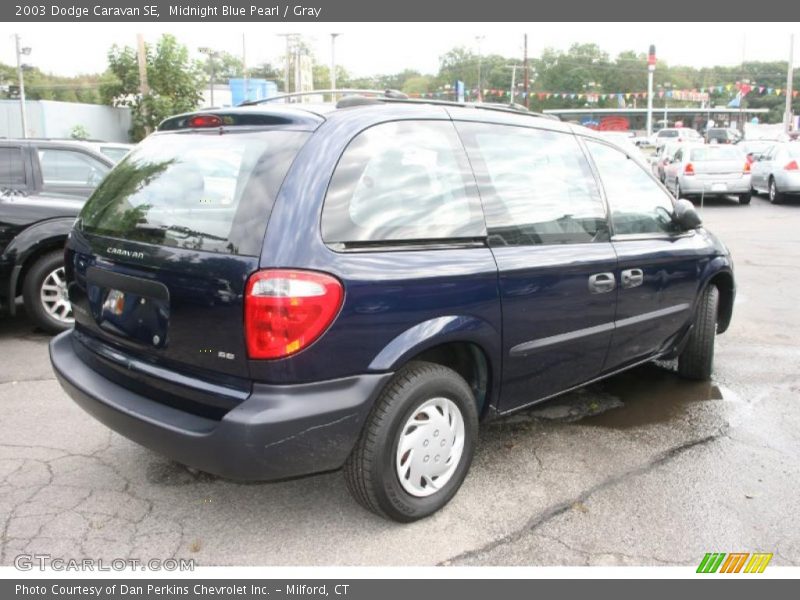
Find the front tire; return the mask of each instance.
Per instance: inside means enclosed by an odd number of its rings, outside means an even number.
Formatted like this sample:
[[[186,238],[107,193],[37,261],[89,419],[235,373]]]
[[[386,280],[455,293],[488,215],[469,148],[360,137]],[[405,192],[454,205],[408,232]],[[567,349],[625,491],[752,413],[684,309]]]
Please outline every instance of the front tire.
[[[678,372],[680,376],[687,379],[703,381],[710,379],[712,373],[719,299],[719,292],[715,285],[709,285],[703,293],[699,301],[694,321],[693,328],[686,346],[681,353],[678,359]]]
[[[411,522],[431,515],[449,502],[459,489],[471,465],[477,437],[478,421],[476,402],[468,383],[453,370],[437,364],[425,362],[411,362],[400,370],[389,383],[372,409],[355,447],[344,466],[345,479],[350,492],[361,505],[377,514],[399,522]]]
[[[37,326],[51,334],[59,333],[72,327],[74,322],[71,305],[67,297],[66,283],[63,260],[63,251],[54,251],[40,257],[32,266],[25,277],[23,285],[23,298],[26,311]]]

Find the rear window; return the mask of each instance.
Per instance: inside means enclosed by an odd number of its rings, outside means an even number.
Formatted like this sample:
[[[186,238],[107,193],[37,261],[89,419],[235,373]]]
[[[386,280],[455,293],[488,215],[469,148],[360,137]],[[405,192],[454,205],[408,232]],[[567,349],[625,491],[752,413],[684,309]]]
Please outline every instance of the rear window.
[[[231,254],[258,255],[273,202],[287,171],[308,133],[288,131],[270,131],[220,134],[215,132],[156,134],[146,139],[112,170],[88,201],[80,215],[79,228],[88,233],[160,245]]]
[[[709,146],[692,149],[690,153],[690,160],[699,162],[708,161],[719,161],[743,159],[743,154],[739,149],[729,146],[717,145],[719,146]]]
[[[678,132],[675,130],[663,130],[658,133],[658,137],[667,138],[671,138],[678,137]]]
[[[0,187],[25,185],[26,179],[22,150],[18,147],[0,147]]]

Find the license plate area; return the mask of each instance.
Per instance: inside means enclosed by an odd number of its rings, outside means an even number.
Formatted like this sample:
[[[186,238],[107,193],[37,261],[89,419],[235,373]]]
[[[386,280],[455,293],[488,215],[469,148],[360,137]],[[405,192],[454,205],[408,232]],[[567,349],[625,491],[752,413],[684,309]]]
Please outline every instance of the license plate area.
[[[712,183],[711,190],[717,192],[722,192],[727,191],[728,187],[726,183]]]
[[[88,303],[93,317],[98,327],[109,334],[153,348],[164,348],[167,343],[170,314],[169,288],[159,282],[125,275],[91,266],[87,271],[86,278]]]

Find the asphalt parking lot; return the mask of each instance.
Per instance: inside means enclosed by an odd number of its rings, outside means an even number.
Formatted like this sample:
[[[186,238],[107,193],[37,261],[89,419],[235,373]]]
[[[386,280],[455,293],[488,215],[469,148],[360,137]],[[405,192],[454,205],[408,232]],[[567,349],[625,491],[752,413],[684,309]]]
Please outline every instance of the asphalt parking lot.
[[[0,564],[9,565],[19,553],[45,553],[62,558],[195,558],[197,565],[696,565],[707,551],[774,552],[773,565],[800,565],[800,373],[800,310],[800,202],[776,207],[757,197],[746,207],[725,199],[705,203],[703,219],[732,248],[739,288],[731,330],[718,338],[714,381],[692,384],[678,379],[667,365],[646,366],[484,427],[472,470],[456,499],[434,517],[409,525],[392,524],[368,513],[351,500],[339,472],[271,484],[239,484],[189,470],[113,434],[72,403],[55,380],[47,357],[47,337],[24,318],[0,320]]]

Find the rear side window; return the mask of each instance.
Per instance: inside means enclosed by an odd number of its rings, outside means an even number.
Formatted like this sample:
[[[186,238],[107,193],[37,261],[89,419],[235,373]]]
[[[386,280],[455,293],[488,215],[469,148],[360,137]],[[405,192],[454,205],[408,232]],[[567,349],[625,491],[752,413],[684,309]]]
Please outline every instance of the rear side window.
[[[89,186],[96,186],[110,170],[107,165],[81,152],[54,148],[43,148],[38,151],[44,185]]]
[[[665,234],[677,232],[677,228],[672,219],[674,207],[670,197],[638,163],[620,151],[604,144],[593,141],[586,141],[602,181],[611,211],[612,221],[615,234]]]
[[[341,157],[333,175],[325,200],[322,217],[322,236],[326,243],[345,243],[473,238],[485,236],[485,223],[466,155],[451,123],[435,121],[400,121],[377,125],[365,130],[352,140]]]
[[[258,255],[274,199],[295,156],[309,133],[280,130],[242,133],[180,133],[156,134],[146,139],[115,167],[93,194],[81,213],[79,225],[86,232],[116,238],[168,246],[233,254]]]
[[[503,125],[459,123],[458,128],[466,143],[478,177],[478,183],[485,210],[490,243],[494,245],[520,245],[582,243],[608,240],[606,213],[596,181],[576,138],[571,134]]]
[[[18,186],[27,184],[23,159],[22,149],[18,147],[0,147],[0,186]]]

